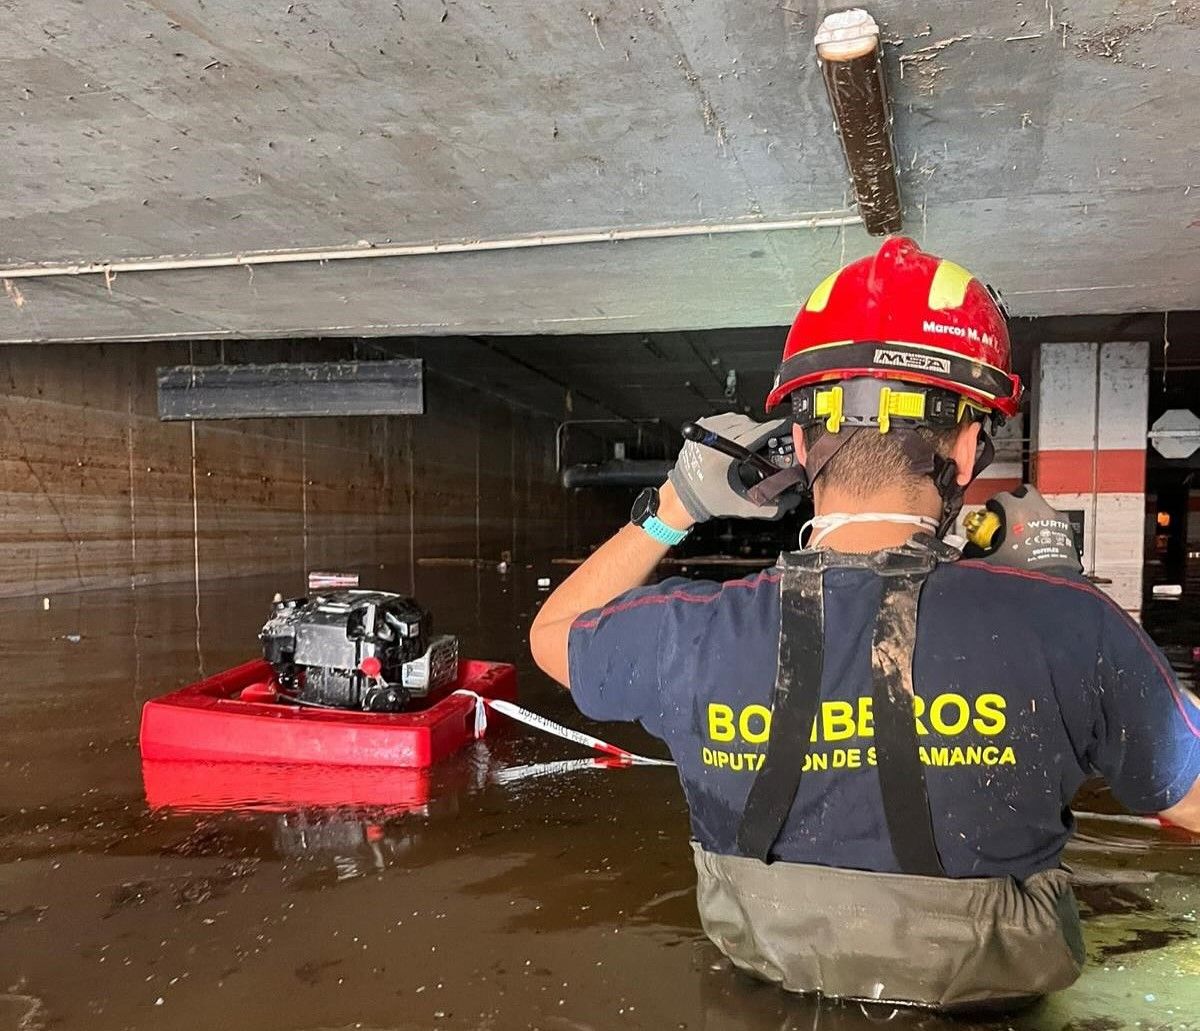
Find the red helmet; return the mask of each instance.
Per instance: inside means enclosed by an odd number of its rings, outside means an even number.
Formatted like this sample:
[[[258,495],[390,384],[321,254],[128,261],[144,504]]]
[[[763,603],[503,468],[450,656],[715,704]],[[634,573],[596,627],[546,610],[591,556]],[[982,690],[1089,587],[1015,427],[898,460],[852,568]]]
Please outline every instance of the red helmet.
[[[855,261],[826,278],[810,295],[787,336],[782,362],[766,404],[769,412],[797,389],[818,383],[868,377],[896,380],[950,390],[985,410],[1009,417],[1018,412],[1022,393],[1020,378],[1011,372],[1011,352],[1005,317],[991,291],[963,267],[922,251],[911,238],[888,237],[875,255]]]

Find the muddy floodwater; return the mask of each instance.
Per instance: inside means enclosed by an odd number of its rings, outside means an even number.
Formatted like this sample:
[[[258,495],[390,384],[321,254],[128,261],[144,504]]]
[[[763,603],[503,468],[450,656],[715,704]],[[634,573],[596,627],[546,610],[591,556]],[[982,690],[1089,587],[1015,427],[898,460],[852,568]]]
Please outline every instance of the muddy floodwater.
[[[874,1027],[890,1014],[787,996],[735,973],[703,936],[696,913],[685,807],[672,769],[556,770],[539,765],[583,755],[577,746],[512,728],[471,748],[422,779],[364,772],[343,781],[297,770],[230,777],[204,767],[149,771],[151,793],[185,802],[183,809],[150,810],[136,743],[138,711],[146,699],[251,657],[273,591],[298,591],[297,582],[242,581],[206,590],[199,614],[190,585],[40,598],[0,602],[0,1028],[157,1029],[479,1028],[484,1029],[841,1029]],[[1137,824],[1085,816],[1067,858],[1078,882],[1091,963],[1079,985],[1016,1018],[978,1026],[1081,1031],[1200,1029],[1200,847]],[[497,571],[450,566],[419,569],[416,594],[433,609],[438,629],[460,633],[466,655],[517,662],[523,703],[556,719],[595,731],[560,691],[530,669],[524,632],[540,597],[535,578],[552,570]],[[605,727],[602,733],[652,755],[664,752],[635,727]],[[891,1024],[929,1028],[976,1027],[903,1012]],[[1114,814],[1118,809],[1099,791],[1082,804]],[[409,589],[383,569],[371,586]],[[305,805],[331,795],[358,805]]]

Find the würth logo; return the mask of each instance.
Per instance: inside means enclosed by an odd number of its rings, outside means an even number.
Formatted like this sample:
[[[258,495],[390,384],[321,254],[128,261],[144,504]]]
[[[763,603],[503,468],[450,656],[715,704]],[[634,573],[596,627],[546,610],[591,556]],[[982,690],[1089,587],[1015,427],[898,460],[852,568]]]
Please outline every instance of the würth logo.
[[[874,353],[874,364],[878,365],[908,369],[918,371],[926,371],[944,373],[948,374],[950,370],[950,364],[949,360],[931,355],[884,348],[877,348]]]

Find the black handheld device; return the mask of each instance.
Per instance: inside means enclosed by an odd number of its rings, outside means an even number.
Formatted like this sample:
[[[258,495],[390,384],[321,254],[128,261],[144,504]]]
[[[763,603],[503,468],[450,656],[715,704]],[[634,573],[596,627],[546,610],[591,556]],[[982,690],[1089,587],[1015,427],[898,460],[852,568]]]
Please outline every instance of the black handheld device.
[[[786,468],[790,461],[775,465],[765,454],[752,451],[694,422],[686,422],[680,430],[685,439],[713,449],[737,461],[757,474],[757,479],[761,480],[776,473],[782,468]],[[772,449],[774,453],[784,455],[785,451],[790,451],[790,436],[786,440],[787,447],[780,445]]]

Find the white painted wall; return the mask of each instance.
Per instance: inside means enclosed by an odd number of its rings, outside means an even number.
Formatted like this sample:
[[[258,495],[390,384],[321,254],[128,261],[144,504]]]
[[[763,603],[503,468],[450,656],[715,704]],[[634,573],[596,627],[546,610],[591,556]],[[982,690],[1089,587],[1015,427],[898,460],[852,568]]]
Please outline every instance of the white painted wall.
[[[1100,345],[1092,343],[1042,344],[1034,367],[1033,446],[1038,452],[1069,451],[1143,451],[1146,445],[1149,347],[1146,342],[1119,342]],[[1069,492],[1043,492],[1050,503],[1060,509],[1080,509],[1085,512],[1084,571],[1101,581],[1100,585],[1131,614],[1140,616],[1144,554],[1144,477],[1142,491],[1099,491],[1093,479],[1094,461],[1080,455],[1080,486],[1085,489]]]

